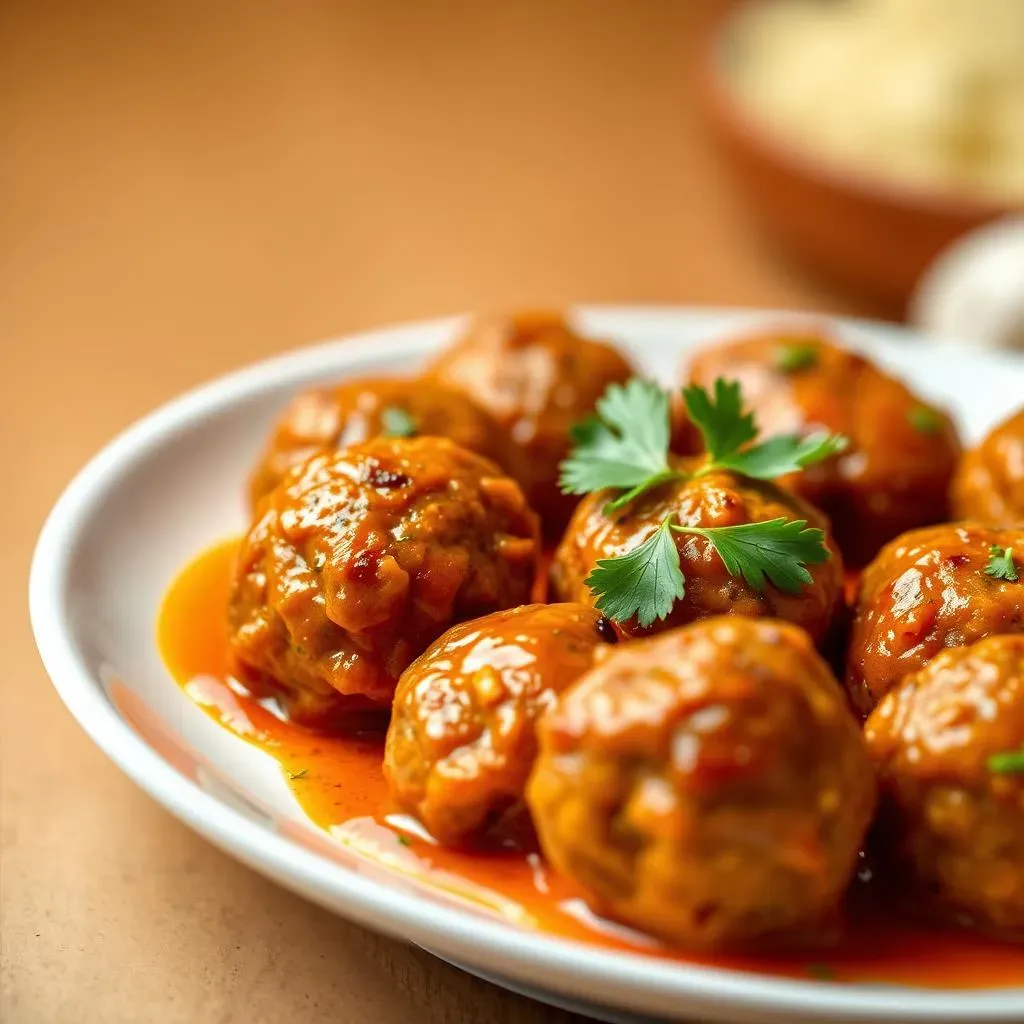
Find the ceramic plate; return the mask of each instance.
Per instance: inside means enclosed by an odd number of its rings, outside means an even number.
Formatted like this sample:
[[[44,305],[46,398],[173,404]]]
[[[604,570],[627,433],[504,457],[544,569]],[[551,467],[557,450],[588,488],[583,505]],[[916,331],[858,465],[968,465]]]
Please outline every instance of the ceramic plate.
[[[190,702],[168,675],[155,645],[154,626],[162,595],[177,572],[205,546],[244,529],[243,481],[273,418],[293,391],[316,382],[382,373],[405,373],[451,337],[461,322],[448,320],[395,328],[291,353],[222,378],[157,410],[116,439],[81,472],[58,501],[41,535],[33,563],[30,590],[32,621],[45,666],[65,703],[98,745],[144,790],[208,839],[269,878],[350,919],[424,946],[472,971],[565,1003],[578,1000],[620,1021],[624,1010],[646,1017],[743,1021],[1020,1021],[1024,1016],[1024,988],[956,992],[890,986],[825,984],[689,965],[530,932],[415,887],[358,858],[305,820],[275,761],[227,732]],[[924,395],[955,409],[966,439],[974,440],[1024,396],[1024,363],[1005,356],[931,347],[894,327],[849,322],[845,337],[914,382]],[[670,380],[683,352],[694,343],[744,326],[766,314],[634,308],[585,308],[573,314],[583,330],[619,340],[648,371]]]

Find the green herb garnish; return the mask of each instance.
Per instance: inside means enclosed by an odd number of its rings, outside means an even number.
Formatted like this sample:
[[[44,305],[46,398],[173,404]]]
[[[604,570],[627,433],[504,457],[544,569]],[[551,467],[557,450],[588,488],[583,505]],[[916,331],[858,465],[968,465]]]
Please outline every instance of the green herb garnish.
[[[407,847],[411,846],[411,841],[404,835],[400,834],[396,836],[396,840],[398,844]]]
[[[614,621],[625,621],[635,616],[640,626],[645,627],[669,614],[676,600],[685,597],[685,578],[681,570],[679,554],[672,533],[699,536],[710,541],[731,575],[741,575],[751,587],[760,592],[765,589],[766,579],[784,592],[796,592],[812,578],[805,565],[822,563],[830,557],[822,530],[807,527],[806,520],[787,520],[783,518],[729,527],[707,528],[681,526],[669,515],[643,544],[622,556],[599,560],[585,582],[596,598],[595,607]]]
[[[775,360],[776,369],[785,374],[793,374],[812,368],[817,365],[819,356],[816,347],[810,344],[794,342],[780,346],[776,351]]]
[[[719,379],[715,382],[713,399],[701,386],[693,385],[684,389],[683,394],[689,416],[702,435],[708,454],[708,463],[698,471],[698,476],[722,468],[756,479],[769,479],[799,470],[843,451],[848,443],[844,436],[818,432],[806,437],[795,435],[781,435],[758,444],[748,445],[759,436],[753,416],[742,412],[742,400],[739,383]]]
[[[943,424],[943,418],[935,409],[922,405],[915,405],[908,410],[907,419],[914,430],[918,433],[925,436],[934,436],[941,431]]]
[[[990,558],[984,570],[985,574],[996,579],[1012,582],[1019,582],[1019,574],[1015,562],[1012,547],[1001,548],[998,544],[990,547]]]
[[[416,435],[418,427],[415,421],[407,411],[397,406],[385,406],[381,412],[381,422],[385,436],[396,437],[412,437]]]
[[[684,475],[669,466],[670,423],[668,394],[655,384],[633,377],[625,385],[611,384],[596,404],[596,413],[573,428],[571,432],[576,447],[561,465],[560,486],[564,493],[581,495],[604,489],[621,489],[624,493],[604,507],[606,512],[614,511],[653,487]]]
[[[690,475],[673,467],[669,454],[669,395],[652,383],[634,379],[622,386],[612,385],[597,404],[596,414],[573,431],[576,446],[561,466],[562,491],[579,495],[607,489],[622,492],[603,507],[610,515],[655,486],[723,469],[756,479],[767,479],[799,470],[842,451],[848,442],[841,436],[819,433],[803,439],[795,435],[779,436],[759,444],[754,416],[743,412],[740,384],[718,379],[712,395],[696,384],[682,391],[688,415],[702,435],[707,453],[705,463]],[[822,529],[808,528],[806,520],[777,519],[728,527],[708,528],[678,524],[670,514],[641,545],[621,556],[598,560],[586,582],[595,596],[597,609],[618,622],[635,617],[642,628],[668,615],[676,601],[685,595],[685,582],[673,533],[708,539],[731,575],[740,576],[753,588],[763,592],[768,582],[786,592],[795,593],[812,579],[806,566],[825,562],[830,556]]]
[[[989,770],[994,773],[1005,774],[1024,774],[1024,748],[1018,750],[998,753],[990,756],[987,762]]]
[[[685,579],[680,568],[679,554],[671,533],[673,520],[671,516],[665,519],[652,536],[634,550],[615,558],[599,559],[585,582],[597,599],[596,606],[606,616],[616,621],[626,621],[635,616],[642,627],[667,616],[676,601],[685,595]]]

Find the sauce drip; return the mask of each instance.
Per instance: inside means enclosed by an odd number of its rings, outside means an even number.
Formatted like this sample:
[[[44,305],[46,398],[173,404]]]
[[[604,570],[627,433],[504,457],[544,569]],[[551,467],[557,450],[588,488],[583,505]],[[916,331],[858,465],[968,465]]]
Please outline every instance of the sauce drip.
[[[996,943],[964,932],[918,927],[895,919],[873,900],[869,885],[858,883],[852,892],[848,926],[840,943],[815,953],[756,955],[690,953],[666,948],[651,938],[600,918],[590,911],[576,887],[550,870],[534,848],[511,843],[469,852],[439,848],[412,819],[393,810],[382,771],[383,735],[363,733],[345,737],[322,737],[284,721],[264,702],[256,700],[232,675],[225,617],[231,567],[237,546],[232,540],[209,549],[186,567],[168,591],[158,622],[158,639],[167,667],[192,700],[226,728],[276,759],[294,796],[310,819],[332,838],[317,848],[329,854],[335,844],[390,879],[497,917],[513,925],[607,947],[698,965],[794,977],[952,988],[998,987],[1024,984],[1024,949]]]

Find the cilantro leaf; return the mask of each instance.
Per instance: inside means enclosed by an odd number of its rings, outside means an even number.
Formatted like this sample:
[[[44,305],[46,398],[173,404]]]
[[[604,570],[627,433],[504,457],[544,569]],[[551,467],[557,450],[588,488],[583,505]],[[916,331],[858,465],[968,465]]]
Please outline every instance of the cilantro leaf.
[[[755,479],[770,479],[788,473],[797,472],[809,465],[822,461],[846,449],[848,441],[843,435],[834,435],[823,431],[801,438],[795,435],[784,435],[772,438],[765,442],[721,458],[708,468],[726,468]]]
[[[571,433],[576,446],[561,466],[560,485],[563,493],[584,494],[608,488],[626,491],[606,507],[610,511],[622,506],[649,488],[681,475],[670,466],[668,461],[670,432],[669,401],[667,393],[652,382],[634,378],[623,385],[612,384],[596,404],[596,414],[574,427]]]
[[[984,570],[985,574],[996,579],[1012,582],[1019,582],[1019,574],[1015,562],[1012,547],[1001,548],[998,544],[990,547],[990,558]]]
[[[718,463],[737,452],[743,445],[755,439],[758,433],[752,414],[744,414],[742,410],[742,400],[739,382],[719,378],[715,381],[713,398],[701,385],[693,384],[683,389],[683,396],[688,415],[701,434],[711,463]]]
[[[988,758],[987,765],[991,772],[999,774],[1024,774],[1024,748],[1014,751],[1006,751],[992,755]]]
[[[826,562],[831,556],[822,529],[808,528],[806,520],[790,520],[780,517],[769,521],[714,528],[671,526],[677,532],[700,536],[710,540],[731,575],[741,575],[750,586],[760,592],[765,589],[766,579],[779,589],[788,593],[796,593],[813,578],[805,566]]]
[[[670,515],[642,545],[625,554],[611,559],[599,559],[585,582],[596,598],[595,607],[614,621],[624,622],[636,616],[639,625],[645,627],[668,615],[676,601],[685,595],[685,581],[681,571],[678,551],[671,531],[674,520]]]
[[[770,479],[787,473],[799,471],[809,465],[823,460],[845,449],[848,443],[842,436],[819,432],[804,438],[794,435],[783,435],[750,447],[742,447],[757,437],[757,429],[751,414],[744,414],[739,383],[717,379],[713,399],[700,385],[692,385],[684,389],[683,394],[689,415],[702,434],[708,453],[708,462],[699,473],[703,474],[718,469],[727,469],[756,479]]]
[[[396,437],[412,437],[416,435],[418,427],[415,420],[407,411],[397,406],[387,406],[382,409],[380,418],[385,436]]]

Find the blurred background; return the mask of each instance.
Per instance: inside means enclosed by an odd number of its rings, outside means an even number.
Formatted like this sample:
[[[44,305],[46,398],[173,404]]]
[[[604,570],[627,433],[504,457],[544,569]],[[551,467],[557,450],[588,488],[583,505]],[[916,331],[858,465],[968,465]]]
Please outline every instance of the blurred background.
[[[30,551],[45,512],[76,468],[118,429],[180,390],[246,361],[338,333],[392,321],[477,309],[592,301],[774,306],[912,320],[971,341],[1023,345],[1024,257],[1019,216],[1024,200],[1024,4],[1018,0],[780,0],[751,5],[705,0],[531,0],[499,4],[390,0],[152,0],[6,0],[0,7],[0,435],[14,478],[2,508],[0,620],[10,661],[0,695],[2,777],[5,1021],[69,1020],[86,999],[99,1020],[158,1019],[125,1008],[161,1005],[164,1020],[253,1020],[319,1005],[331,1020],[342,995],[374,1021],[401,1020],[403,991],[432,992],[428,1021],[479,1020],[483,985],[272,891],[166,817],[96,753],[51,695],[29,637],[23,593]],[[1009,225],[953,254],[947,247],[979,225]],[[188,897],[169,907],[159,878],[188,878]],[[497,1000],[516,1019],[569,1019]]]

